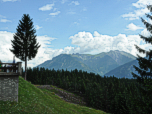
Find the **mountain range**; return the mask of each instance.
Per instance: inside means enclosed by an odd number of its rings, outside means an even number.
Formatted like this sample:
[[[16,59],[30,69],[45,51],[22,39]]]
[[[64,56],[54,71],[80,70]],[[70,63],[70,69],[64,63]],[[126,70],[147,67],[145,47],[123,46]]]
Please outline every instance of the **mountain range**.
[[[101,76],[113,76],[118,78],[122,78],[124,77],[129,79],[133,78],[132,74],[130,73],[132,72],[138,75],[139,75],[137,71],[136,72],[132,65],[139,67],[138,61],[136,57],[128,53],[123,51],[115,50],[116,51],[103,52],[95,55],[85,54],[78,54],[80,53],[73,54],[61,54],[55,57],[51,60],[48,60],[41,64],[35,67],[42,67],[47,68],[52,70],[54,67],[54,70],[61,70],[63,69],[69,71],[77,69],[78,70],[87,71],[87,73],[93,72],[92,73],[98,74]]]

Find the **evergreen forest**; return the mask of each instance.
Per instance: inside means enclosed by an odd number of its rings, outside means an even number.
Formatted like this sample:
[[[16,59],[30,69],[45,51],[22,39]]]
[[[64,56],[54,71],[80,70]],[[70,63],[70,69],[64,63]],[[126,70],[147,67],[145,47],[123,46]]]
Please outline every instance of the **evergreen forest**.
[[[38,85],[52,85],[61,88],[70,92],[84,97],[88,107],[92,107],[92,108],[101,110],[108,113],[118,114],[132,114],[137,113],[135,114],[145,113],[149,114],[152,113],[151,105],[152,101],[152,97],[147,94],[142,93],[138,88],[141,87],[145,90],[148,90],[137,82],[136,79],[119,78],[119,79],[113,76],[107,77],[106,76],[102,77],[98,74],[96,75],[93,73],[88,73],[84,71],[80,70],[79,71],[76,69],[70,72],[69,71],[59,70],[59,68],[56,72],[54,69],[50,70],[43,68],[33,68],[33,71],[30,67],[28,68],[27,69],[27,81],[31,82],[31,84]],[[24,76],[23,67],[22,68],[22,76]],[[152,80],[150,79],[146,79],[150,81]]]

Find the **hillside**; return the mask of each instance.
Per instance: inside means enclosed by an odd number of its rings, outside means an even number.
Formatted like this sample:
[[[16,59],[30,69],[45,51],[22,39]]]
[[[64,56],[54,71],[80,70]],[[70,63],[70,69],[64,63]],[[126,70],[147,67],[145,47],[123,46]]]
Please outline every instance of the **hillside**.
[[[113,76],[114,74],[115,77],[122,78],[124,77],[129,79],[133,78],[132,74],[130,73],[132,72],[136,74],[138,74],[137,70],[136,72],[134,68],[133,69],[133,65],[140,67],[139,66],[137,60],[132,60],[134,61],[129,62],[114,69],[103,75],[108,76]]]
[[[129,79],[133,78],[134,79],[131,73],[132,72],[136,74],[136,75],[140,75],[135,69],[133,66],[134,65],[139,68],[140,68],[139,65],[138,60],[134,60],[132,61],[131,61],[116,68],[112,70],[105,74],[103,75],[108,76],[113,76],[114,75],[116,77],[123,78],[124,77]],[[145,58],[147,59],[146,56]],[[150,71],[149,69],[148,71]]]
[[[0,104],[0,113],[3,114],[9,113],[18,114],[106,114],[105,112],[98,110],[93,109],[85,106],[82,106],[66,102],[57,95],[50,91],[45,89],[40,89],[38,88],[34,85],[26,81],[21,77],[19,75],[19,82],[18,99],[19,103],[13,102],[7,102],[1,101]]]

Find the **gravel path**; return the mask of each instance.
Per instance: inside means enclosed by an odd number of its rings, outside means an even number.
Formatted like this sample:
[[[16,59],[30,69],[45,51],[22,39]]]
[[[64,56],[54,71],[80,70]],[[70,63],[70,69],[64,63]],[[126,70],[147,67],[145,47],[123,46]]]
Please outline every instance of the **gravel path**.
[[[58,96],[65,101],[70,103],[74,104],[78,105],[77,104],[81,104],[86,105],[86,102],[82,102],[84,101],[84,98],[75,96],[74,94],[65,92],[66,91],[62,90],[52,87],[49,86],[51,85],[42,85],[38,86],[35,86],[41,89],[48,89],[49,90],[54,89],[58,91],[60,93],[56,93],[54,94]],[[80,103],[78,102],[80,101]],[[81,99],[81,102],[80,100]]]

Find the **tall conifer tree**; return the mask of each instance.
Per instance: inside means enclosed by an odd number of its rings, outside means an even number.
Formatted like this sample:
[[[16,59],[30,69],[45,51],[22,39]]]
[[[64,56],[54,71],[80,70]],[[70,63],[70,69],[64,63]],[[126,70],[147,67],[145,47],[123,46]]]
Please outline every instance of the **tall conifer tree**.
[[[133,77],[136,78],[137,78],[137,82],[138,82],[140,86],[139,89],[140,91],[144,96],[146,100],[141,100],[140,98],[139,102],[144,106],[149,108],[145,108],[147,112],[151,112],[152,110],[151,111],[152,101],[151,103],[152,95],[152,89],[150,89],[152,86],[152,80],[151,82],[152,78],[152,50],[146,51],[140,48],[136,45],[135,44],[136,49],[141,53],[141,51],[144,55],[146,52],[146,58],[144,58],[140,57],[137,53],[138,58],[137,58],[139,65],[140,68],[139,68],[134,65],[133,66],[138,72],[141,76],[139,76],[135,74],[132,72]],[[146,25],[147,30],[151,33],[152,33],[152,25],[147,22],[142,18],[141,17],[142,22]],[[147,44],[147,42],[152,44],[152,36],[150,35],[149,37],[145,37],[141,35],[139,36],[142,38]],[[150,10],[151,13],[152,11],[152,5],[150,5],[146,7]],[[152,19],[152,16],[148,14],[145,14],[148,18]],[[140,108],[144,109],[143,107]],[[151,72],[148,72],[149,71]]]
[[[31,20],[29,14],[24,14],[22,18],[23,19],[18,21],[20,22],[16,29],[17,31],[13,37],[14,37],[14,38],[13,42],[11,39],[13,45],[12,45],[14,49],[12,50],[10,50],[15,56],[23,61],[25,61],[25,81],[26,79],[26,72],[27,62],[27,58],[28,56],[28,61],[35,57],[38,51],[38,47],[39,49],[40,45],[36,44],[36,34],[35,36],[36,30],[32,27],[34,27],[33,25],[32,18]]]
[[[146,52],[146,57],[150,56],[149,57],[148,61],[146,58],[143,58],[137,54],[138,58],[137,58],[139,65],[139,67],[142,69],[140,69],[134,65],[133,66],[138,72],[141,76],[139,76],[135,74],[132,72],[133,77],[136,78],[137,76],[137,82],[139,82],[139,83],[144,85],[145,86],[144,80],[149,79],[147,78],[151,78],[152,80],[152,59],[151,61],[152,55],[152,50],[148,51],[146,51],[142,49],[136,45],[135,44],[136,49],[141,53],[141,51],[144,55]],[[147,30],[151,32],[152,34],[152,25],[147,22],[142,18],[141,17],[142,22],[146,25]],[[139,34],[141,38],[147,42],[152,44],[152,36],[148,37],[145,37]],[[147,6],[148,10],[149,8],[152,13],[152,5]],[[150,14],[146,14],[148,18],[149,17],[151,20],[152,18],[152,16],[148,15]],[[150,72],[145,72],[149,70],[150,68]],[[140,70],[143,69],[145,70]]]

